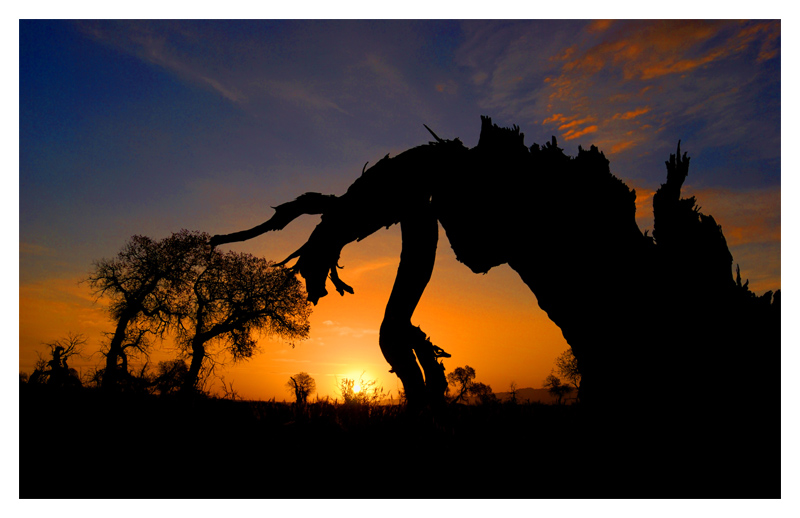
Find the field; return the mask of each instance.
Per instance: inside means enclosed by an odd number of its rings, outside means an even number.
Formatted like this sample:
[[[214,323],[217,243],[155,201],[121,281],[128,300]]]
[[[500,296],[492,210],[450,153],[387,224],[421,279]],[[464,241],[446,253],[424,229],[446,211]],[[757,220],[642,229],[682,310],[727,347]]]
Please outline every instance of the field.
[[[780,498],[780,443],[759,449],[730,451],[724,442],[698,438],[697,448],[671,447],[676,438],[665,430],[618,428],[577,406],[506,402],[488,405],[449,405],[436,414],[409,411],[403,406],[342,405],[323,401],[309,404],[302,413],[287,403],[116,394],[112,397],[95,390],[51,391],[47,386],[20,385],[20,498],[602,498]]]

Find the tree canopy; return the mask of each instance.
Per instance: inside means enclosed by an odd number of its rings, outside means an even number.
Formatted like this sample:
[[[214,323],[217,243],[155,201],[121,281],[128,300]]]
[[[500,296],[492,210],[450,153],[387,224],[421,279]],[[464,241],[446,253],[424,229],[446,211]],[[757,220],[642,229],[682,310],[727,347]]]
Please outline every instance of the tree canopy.
[[[221,251],[211,246],[209,234],[183,230],[158,241],[144,236],[133,236],[115,258],[96,261],[88,281],[96,296],[108,299],[108,310],[116,326],[105,349],[106,365],[101,379],[103,386],[117,386],[128,374],[128,358],[131,354],[147,356],[154,337],[163,339],[167,333],[175,335],[181,348],[192,360],[181,380],[184,388],[196,388],[204,360],[212,354],[207,344],[213,342],[222,345],[220,352],[228,353],[236,362],[253,356],[260,336],[277,336],[291,340],[307,338],[309,330],[308,318],[311,310],[302,287],[292,272],[267,260],[243,253]]]

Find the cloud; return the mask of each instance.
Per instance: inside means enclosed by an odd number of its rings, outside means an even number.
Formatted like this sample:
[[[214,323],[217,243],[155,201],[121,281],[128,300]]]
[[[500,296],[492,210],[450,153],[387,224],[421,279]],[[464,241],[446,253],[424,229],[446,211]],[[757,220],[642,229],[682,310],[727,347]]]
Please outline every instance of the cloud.
[[[19,250],[20,256],[26,256],[49,257],[56,255],[56,253],[54,249],[41,245],[30,243],[20,242],[19,246]]]
[[[587,134],[596,132],[598,129],[598,125],[592,125],[579,130],[569,130],[563,134],[564,139],[568,141],[577,138],[581,137]]]
[[[354,328],[347,326],[331,326],[328,332],[334,333],[340,337],[359,338],[366,336],[375,336],[379,334],[378,329],[372,329]]]
[[[347,115],[351,115],[334,102],[322,95],[316,93],[299,81],[287,81],[267,80],[262,83],[263,87],[268,94],[276,98],[286,101],[295,102],[313,110],[334,110]]]
[[[189,26],[170,23],[163,25],[159,22],[124,20],[117,21],[99,20],[87,20],[79,22],[78,26],[86,35],[106,44],[128,53],[144,61],[158,66],[190,82],[209,87],[231,102],[240,103],[247,101],[247,97],[236,87],[225,83],[220,77],[223,73],[215,73],[214,67],[210,61],[203,56],[209,56],[206,39],[192,31]]]
[[[745,131],[757,135],[756,126],[766,124],[750,113],[756,108],[742,109],[743,100],[753,98],[759,64],[779,56],[780,23],[767,21],[697,20],[641,20],[637,21],[596,21],[582,24],[562,22],[544,32],[537,22],[494,27],[503,41],[476,30],[474,37],[486,39],[487,47],[479,51],[469,32],[459,55],[461,62],[477,69],[473,76],[480,78],[475,83],[484,96],[481,104],[519,124],[531,119],[565,140],[581,140],[582,145],[605,143],[602,149],[611,155],[631,152],[660,138],[663,128],[672,128],[684,123],[686,115],[707,126],[709,135],[742,127],[734,137],[741,138]],[[749,84],[749,89],[736,95],[732,88]],[[537,31],[552,37],[546,43],[537,37]],[[735,94],[716,98],[716,94],[729,91]]]
[[[613,116],[612,119],[616,119],[629,120],[637,117],[644,114],[648,113],[651,109],[648,107],[643,107],[638,109],[637,109],[623,113],[618,113]]]
[[[696,196],[701,212],[712,215],[722,228],[729,246],[737,246],[770,243],[781,243],[781,220],[780,216],[781,194],[780,187],[744,190],[736,190],[716,188],[694,189],[689,186],[684,189],[683,197]]]

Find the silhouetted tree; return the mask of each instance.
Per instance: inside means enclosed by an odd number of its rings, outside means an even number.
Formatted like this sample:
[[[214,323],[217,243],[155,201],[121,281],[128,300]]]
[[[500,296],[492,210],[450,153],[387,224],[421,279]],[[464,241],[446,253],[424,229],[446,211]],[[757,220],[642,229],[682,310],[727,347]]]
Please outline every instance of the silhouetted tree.
[[[87,339],[81,334],[68,333],[67,337],[44,344],[48,347],[49,360],[45,360],[40,354],[33,373],[28,380],[32,383],[45,383],[51,386],[63,387],[70,386],[81,386],[79,375],[75,369],[69,367],[67,360],[74,356],[80,356]]]
[[[232,252],[223,253],[211,248],[195,265],[194,281],[184,303],[186,310],[182,316],[179,331],[182,345],[192,359],[181,389],[188,391],[196,389],[204,359],[209,357],[208,343],[214,341],[223,345],[224,351],[231,355],[235,362],[250,358],[256,349],[258,335],[263,334],[290,339],[302,339],[308,337],[310,308],[301,285],[291,271],[260,258],[247,254]]]
[[[470,385],[469,390],[470,395],[476,397],[481,404],[488,404],[497,401],[497,397],[493,392],[490,386],[480,382],[475,382]]]
[[[509,401],[512,405],[517,403],[517,386],[516,382],[511,381],[509,388]]]
[[[103,387],[117,386],[119,381],[128,371],[128,357],[131,351],[146,354],[150,343],[148,335],[162,337],[181,313],[179,293],[185,290],[195,274],[193,267],[207,244],[208,235],[183,230],[161,240],[154,240],[146,236],[136,235],[131,238],[115,258],[94,262],[93,271],[87,279],[97,297],[107,297],[109,301],[108,311],[117,325],[104,352],[106,357],[105,368],[101,378]]]
[[[553,374],[551,374],[545,379],[544,386],[548,391],[551,394],[557,397],[557,403],[562,405],[563,398],[575,389],[571,386],[562,384],[562,380]]]
[[[555,359],[556,371],[562,379],[571,384],[578,392],[580,388],[581,376],[578,366],[577,360],[570,347]]]
[[[451,372],[447,374],[447,379],[449,384],[454,386],[457,392],[453,402],[465,401],[465,397],[469,390],[476,376],[475,370],[467,365],[464,367],[458,367]]]
[[[305,372],[301,372],[291,377],[286,386],[293,392],[297,404],[301,405],[305,405],[308,397],[316,391],[316,384],[314,379],[310,375]]]

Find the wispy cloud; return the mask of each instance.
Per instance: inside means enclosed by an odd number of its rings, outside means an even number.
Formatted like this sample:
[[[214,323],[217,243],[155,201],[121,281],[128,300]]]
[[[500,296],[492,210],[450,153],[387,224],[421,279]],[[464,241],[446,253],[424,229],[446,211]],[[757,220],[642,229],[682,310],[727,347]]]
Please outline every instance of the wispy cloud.
[[[380,332],[376,329],[354,328],[346,325],[342,325],[337,322],[327,320],[321,323],[325,326],[320,332],[326,334],[330,335],[330,334],[341,337],[357,338],[361,338],[365,336],[376,336]]]
[[[225,82],[219,74],[215,72],[208,61],[198,57],[204,54],[202,46],[203,39],[195,34],[186,27],[176,26],[159,26],[157,30],[151,23],[140,21],[87,21],[80,22],[79,27],[89,36],[106,44],[129,53],[144,61],[157,65],[187,81],[210,88],[233,103],[243,103],[248,99],[238,88]]]
[[[343,109],[337,104],[326,97],[313,91],[310,88],[299,81],[286,81],[268,80],[262,83],[265,91],[272,96],[285,101],[295,102],[315,110],[334,110],[346,115],[350,115],[347,111]]]
[[[559,73],[545,79],[549,89],[544,125],[556,123],[555,115],[593,122],[594,129],[561,126],[557,128],[566,140],[592,133],[607,144],[607,153],[614,154],[629,151],[652,140],[668,121],[673,125],[688,116],[701,117],[706,124],[713,124],[718,118],[736,116],[727,110],[737,99],[735,86],[720,91],[720,79],[704,73],[702,86],[692,89],[689,83],[681,82],[689,75],[713,66],[723,67],[728,78],[745,75],[732,69],[728,62],[749,52],[751,63],[774,58],[778,55],[777,41],[780,31],[779,22],[681,21],[643,21],[588,25],[586,31],[590,36],[554,54],[551,61],[561,63]],[[637,138],[628,138],[633,131]]]
[[[693,195],[697,197],[701,212],[712,215],[722,228],[729,245],[734,246],[769,243],[781,243],[781,220],[780,216],[781,198],[780,188],[767,188],[742,191],[718,188],[700,189],[696,190],[688,187],[684,196]]]
[[[31,243],[21,242],[19,245],[19,250],[20,256],[54,256],[56,252],[52,249],[48,247],[36,244]]]
[[[661,131],[687,122],[687,116],[705,127],[709,145],[717,132],[729,143],[731,128],[743,128],[734,138],[741,138],[745,132],[756,134],[754,125],[760,124],[752,112],[755,108],[743,109],[743,99],[752,99],[758,66],[780,55],[780,25],[778,21],[647,20],[629,21],[561,22],[560,36],[544,41],[536,37],[540,27],[535,23],[491,26],[495,34],[488,36],[486,26],[467,33],[468,37],[459,54],[460,62],[475,69],[473,82],[483,95],[482,105],[520,124],[535,122],[564,140],[598,144],[609,155],[636,152],[662,138]],[[752,87],[744,96],[732,89],[746,84]],[[486,41],[486,47],[478,47],[481,40]]]

